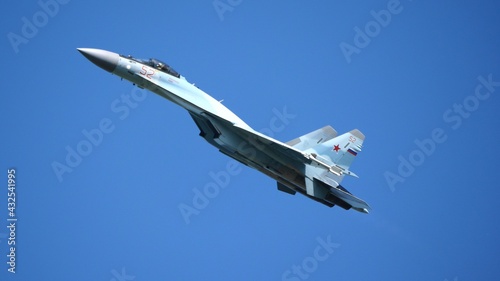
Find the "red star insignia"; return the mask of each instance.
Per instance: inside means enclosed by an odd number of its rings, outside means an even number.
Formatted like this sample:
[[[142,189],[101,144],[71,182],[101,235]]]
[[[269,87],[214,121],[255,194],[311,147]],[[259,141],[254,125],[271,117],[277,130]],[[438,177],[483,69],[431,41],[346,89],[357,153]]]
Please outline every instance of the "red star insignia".
[[[333,151],[334,149],[337,153],[340,149],[339,145],[334,145]]]

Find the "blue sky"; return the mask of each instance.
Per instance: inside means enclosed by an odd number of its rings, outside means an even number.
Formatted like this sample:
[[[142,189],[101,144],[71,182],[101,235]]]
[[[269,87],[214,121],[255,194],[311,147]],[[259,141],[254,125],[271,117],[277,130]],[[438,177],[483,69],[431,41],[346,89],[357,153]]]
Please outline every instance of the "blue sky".
[[[0,161],[3,173],[0,194],[0,280],[420,280],[493,280],[500,276],[497,171],[500,94],[500,26],[497,1],[346,1],[289,1],[280,4],[263,1],[95,1],[43,0],[5,3],[1,18],[2,93]],[[164,60],[193,83],[217,99],[224,99],[224,104],[254,128],[270,134],[284,142],[329,124],[342,133],[358,127],[366,136],[363,151],[351,167],[361,178],[347,178],[342,184],[374,208],[368,215],[336,208],[331,209],[299,195],[293,196],[277,191],[274,181],[225,157],[198,136],[198,129],[183,109],[151,93],[146,93],[96,67],[75,50],[79,47],[94,47],[143,58],[155,57]],[[16,274],[8,272],[9,237],[7,202],[7,170],[16,170]],[[197,213],[185,218],[179,208],[183,204],[194,206],[197,194],[210,184],[218,184],[218,192],[198,205]],[[69,153],[90,143],[86,135],[107,128],[81,159],[70,158]],[[58,176],[52,165],[72,161],[71,171]],[[272,130],[270,121],[288,113],[279,129]]]

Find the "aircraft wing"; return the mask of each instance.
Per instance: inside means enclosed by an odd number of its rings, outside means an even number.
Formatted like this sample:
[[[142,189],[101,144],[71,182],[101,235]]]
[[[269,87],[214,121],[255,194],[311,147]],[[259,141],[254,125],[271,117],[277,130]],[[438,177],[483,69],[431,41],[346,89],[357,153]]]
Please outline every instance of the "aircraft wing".
[[[303,152],[291,146],[274,139],[252,129],[247,128],[231,122],[219,116],[206,112],[204,113],[213,118],[219,122],[224,124],[229,127],[234,129],[237,134],[241,136],[247,141],[258,149],[265,152],[274,154],[278,154],[285,157],[285,158],[293,161],[297,161],[301,163],[309,163],[312,161]]]
[[[305,154],[301,151],[293,147],[274,139],[256,131],[252,131],[234,124],[234,128],[242,135],[245,136],[246,140],[250,142],[258,148],[262,150],[277,153],[290,159],[303,163],[309,163],[311,162]]]

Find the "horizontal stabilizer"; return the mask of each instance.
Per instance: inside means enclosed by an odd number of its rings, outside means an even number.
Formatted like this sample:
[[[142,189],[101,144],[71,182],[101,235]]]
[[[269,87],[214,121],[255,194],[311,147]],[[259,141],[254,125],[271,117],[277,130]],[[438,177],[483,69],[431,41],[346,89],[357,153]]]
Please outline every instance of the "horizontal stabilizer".
[[[327,177],[322,177],[319,175],[313,178],[314,188],[314,192],[320,191],[328,193],[324,195],[316,193],[316,195],[310,194],[308,194],[322,199],[323,198],[328,201],[345,209],[349,209],[352,208],[356,210],[361,212],[366,213],[371,209],[367,203],[353,195],[343,187],[337,183],[333,181]],[[308,178],[306,178],[306,188],[307,184]],[[320,195],[321,197],[317,196]]]
[[[331,194],[352,206],[352,208],[356,210],[364,213],[368,213],[371,208],[370,207],[367,203],[360,199],[347,192],[344,188],[340,189],[333,186],[330,190]]]

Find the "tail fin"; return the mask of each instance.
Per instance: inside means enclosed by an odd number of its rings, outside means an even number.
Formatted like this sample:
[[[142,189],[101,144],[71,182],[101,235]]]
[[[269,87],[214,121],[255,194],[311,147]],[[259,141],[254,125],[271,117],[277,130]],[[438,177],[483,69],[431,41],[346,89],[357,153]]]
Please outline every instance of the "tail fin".
[[[355,129],[354,130],[331,139],[323,143],[317,145],[307,150],[306,152],[315,153],[323,159],[347,170],[350,166],[359,152],[361,151],[363,140],[364,142],[365,137],[359,130]]]
[[[313,147],[319,144],[327,141],[337,136],[338,135],[334,128],[328,125],[322,128],[321,128],[302,136],[287,142],[286,144],[303,151]]]

